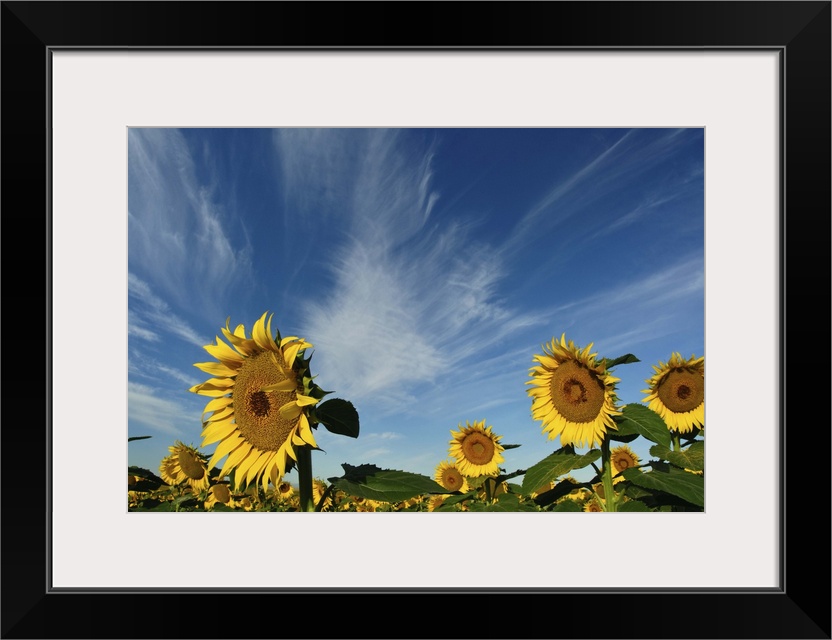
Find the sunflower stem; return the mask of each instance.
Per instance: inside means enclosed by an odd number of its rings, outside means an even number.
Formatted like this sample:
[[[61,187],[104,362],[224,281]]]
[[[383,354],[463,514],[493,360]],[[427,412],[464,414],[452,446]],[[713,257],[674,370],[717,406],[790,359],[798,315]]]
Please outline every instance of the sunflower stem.
[[[615,494],[613,488],[610,449],[610,442],[608,438],[604,438],[602,445],[602,454],[603,484],[605,497],[604,502],[605,511],[612,512],[616,512],[616,507]]]
[[[672,442],[674,451],[680,451],[681,449],[680,438],[679,432],[674,430],[673,435],[673,440]]]
[[[315,506],[313,498],[312,483],[312,478],[311,447],[307,446],[300,446],[295,449],[297,456],[297,465],[299,480],[299,491],[300,511],[305,512],[315,512]]]

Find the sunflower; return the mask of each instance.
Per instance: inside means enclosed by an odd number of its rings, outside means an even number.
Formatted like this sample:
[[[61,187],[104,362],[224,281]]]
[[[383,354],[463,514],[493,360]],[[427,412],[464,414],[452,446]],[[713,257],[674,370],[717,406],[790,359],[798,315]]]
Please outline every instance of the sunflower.
[[[178,473],[175,469],[176,465],[173,455],[168,455],[162,459],[159,467],[160,475],[164,482],[169,485],[174,485],[178,483],[177,477]]]
[[[460,472],[456,462],[441,461],[436,468],[435,473],[435,481],[450,492],[458,491],[464,494],[470,490],[466,479]]]
[[[327,486],[325,482],[317,478],[314,478],[312,484],[313,501],[316,508],[321,499],[327,490]],[[332,499],[332,495],[330,492],[322,506],[321,511],[327,511],[331,509],[333,503]]]
[[[600,503],[597,498],[592,498],[586,502],[583,508],[584,512],[604,512],[604,509]]]
[[[613,484],[621,483],[625,479],[621,473],[626,469],[638,466],[641,463],[639,457],[625,444],[610,450],[610,463],[612,468]]]
[[[205,456],[200,453],[194,448],[186,445],[180,441],[169,447],[170,455],[163,459],[159,470],[166,483],[173,484],[187,483],[196,493],[209,488],[208,470]]]
[[[313,345],[298,337],[272,337],[271,316],[266,312],[254,323],[251,337],[247,337],[242,323],[232,332],[228,319],[222,331],[230,346],[216,337],[216,343],[204,347],[218,362],[195,363],[197,368],[215,377],[191,388],[191,392],[211,397],[203,412],[202,447],[219,442],[210,462],[210,469],[226,458],[219,476],[235,471],[235,482],[239,487],[262,479],[263,490],[267,490],[269,479],[275,487],[296,455],[294,447],[303,446],[317,447],[307,413],[326,393],[313,383],[303,353]]]
[[[290,483],[283,481],[284,482],[279,482],[275,490],[275,495],[281,499],[287,500],[293,496],[295,492],[294,489]]]
[[[215,505],[219,503],[232,508],[236,506],[227,483],[213,484],[209,489],[208,495],[204,503],[204,510],[211,510]]]
[[[485,420],[471,424],[466,420],[466,426],[459,425],[460,431],[450,431],[454,439],[450,441],[449,455],[456,459],[456,467],[460,473],[470,477],[476,477],[484,475],[495,475],[499,473],[499,464],[504,460],[501,453],[505,449],[498,443],[502,437],[492,433],[492,426],[485,427]]]
[[[428,511],[433,512],[439,509],[443,504],[445,500],[446,496],[442,495],[435,495],[430,497],[428,503]]]
[[[652,366],[656,373],[647,381],[650,387],[642,392],[648,395],[642,401],[662,417],[670,430],[685,433],[691,432],[696,428],[704,428],[704,357],[697,358],[693,356],[686,361],[679,353],[673,353],[667,363],[660,362],[658,366]]]
[[[532,417],[543,423],[543,432],[548,434],[548,440],[559,436],[562,445],[590,446],[601,445],[608,429],[617,430],[613,417],[622,413],[615,406],[617,399],[614,386],[620,380],[607,373],[604,361],[596,362],[596,354],[590,353],[593,343],[582,350],[570,340],[567,344],[564,333],[559,342],[554,339],[549,345],[543,345],[543,354],[533,356],[537,365],[530,369],[531,379],[526,384],[532,385],[527,391],[532,398]]]

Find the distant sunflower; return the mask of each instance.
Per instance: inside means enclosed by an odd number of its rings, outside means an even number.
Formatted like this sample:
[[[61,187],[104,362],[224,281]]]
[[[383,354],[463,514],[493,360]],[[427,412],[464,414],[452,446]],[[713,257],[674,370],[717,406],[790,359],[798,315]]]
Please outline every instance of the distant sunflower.
[[[168,455],[162,459],[159,467],[160,475],[164,482],[169,485],[174,485],[178,484],[178,473],[176,469],[176,462],[174,459],[173,455]]]
[[[592,498],[585,503],[583,508],[584,512],[604,512],[604,509],[596,498]]]
[[[192,447],[186,445],[180,441],[176,441],[175,445],[168,447],[171,455],[163,459],[160,469],[163,479],[169,484],[177,484],[186,483],[196,492],[208,489],[209,485],[207,462],[205,456]]]
[[[194,364],[198,368],[215,377],[193,387],[189,391],[214,398],[206,404],[203,415],[211,413],[204,422],[202,447],[219,442],[208,467],[213,468],[225,457],[220,477],[234,471],[238,487],[261,479],[265,491],[270,480],[275,487],[296,455],[294,447],[301,446],[317,447],[307,413],[325,394],[312,382],[308,372],[308,361],[301,355],[313,345],[298,337],[272,337],[271,318],[266,312],[254,323],[251,337],[247,337],[242,323],[232,333],[228,319],[222,332],[232,347],[216,337],[216,344],[203,347],[218,361]]]
[[[456,466],[460,473],[470,477],[476,477],[484,475],[495,475],[499,473],[499,465],[504,459],[501,454],[505,449],[498,443],[502,437],[493,433],[491,426],[485,427],[485,420],[473,423],[466,422],[466,426],[459,425],[460,429],[458,432],[451,430],[453,438],[450,442],[449,455],[456,459]]]
[[[592,343],[582,350],[571,341],[567,342],[563,333],[560,342],[554,339],[549,345],[543,345],[543,354],[533,356],[537,365],[530,369],[531,379],[526,384],[532,385],[527,391],[532,398],[532,416],[543,423],[543,432],[548,434],[549,440],[559,436],[562,445],[589,446],[601,446],[607,430],[618,430],[613,417],[622,413],[616,408],[615,384],[620,380],[607,373],[604,361],[596,362],[596,354],[590,353]]]
[[[314,504],[316,508],[326,491],[327,487],[325,482],[317,478],[314,478],[312,484],[312,491]],[[322,506],[321,511],[327,511],[331,509],[333,503],[331,493],[326,499]]]
[[[228,484],[225,483],[213,484],[209,489],[208,494],[204,504],[204,510],[210,510],[217,504],[222,504],[229,507],[235,507]]]
[[[282,499],[287,499],[291,498],[294,494],[294,489],[290,483],[284,481],[278,483],[275,491],[275,495]]]
[[[704,357],[697,358],[693,356],[686,360],[678,353],[673,353],[667,363],[660,362],[658,366],[653,367],[656,373],[647,381],[650,387],[642,392],[648,395],[642,401],[662,417],[670,430],[685,433],[691,432],[696,428],[704,428]]]
[[[428,511],[431,512],[438,510],[443,504],[447,496],[441,495],[435,495],[430,497],[428,503]]]
[[[470,490],[466,479],[460,472],[456,462],[441,461],[436,468],[435,473],[435,481],[450,492],[458,491],[464,494]]]
[[[626,469],[635,467],[640,464],[640,458],[625,444],[610,450],[610,462],[612,469],[613,483],[617,484],[625,480],[624,475],[618,475]]]

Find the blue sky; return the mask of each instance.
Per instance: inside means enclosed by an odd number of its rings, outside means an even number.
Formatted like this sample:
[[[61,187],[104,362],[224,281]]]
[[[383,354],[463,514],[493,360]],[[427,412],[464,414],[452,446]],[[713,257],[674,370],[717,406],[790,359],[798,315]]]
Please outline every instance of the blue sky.
[[[448,458],[449,432],[463,422],[485,420],[506,444],[522,445],[504,453],[507,472],[527,468],[559,447],[531,417],[526,383],[534,354],[563,333],[581,347],[591,342],[601,358],[633,353],[642,362],[615,367],[621,404],[640,402],[653,366],[678,351],[685,357],[704,354],[704,129],[496,128],[385,129],[131,128],[129,132],[128,259],[128,403],[130,436],[153,436],[128,444],[128,463],[155,471],[176,439],[199,447],[202,410],[208,399],[187,390],[209,377],[192,365],[213,359],[202,347],[213,342],[228,318],[248,329],[267,310],[282,335],[299,335],[313,344],[312,371],[321,387],[355,403],[362,427],[358,440],[334,435],[320,427],[315,434],[322,452],[313,452],[313,474],[322,478],[342,474],[341,463],[375,465],[433,476],[437,463]],[[648,445],[641,438],[630,445],[646,459]]]

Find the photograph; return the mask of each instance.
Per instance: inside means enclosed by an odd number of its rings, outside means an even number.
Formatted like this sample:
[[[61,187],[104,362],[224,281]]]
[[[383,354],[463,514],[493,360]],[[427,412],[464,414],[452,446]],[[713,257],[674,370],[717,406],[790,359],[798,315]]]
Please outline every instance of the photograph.
[[[128,370],[128,511],[448,512],[505,511],[661,512],[704,511],[705,393],[704,321],[704,128],[130,128],[128,134]]]

